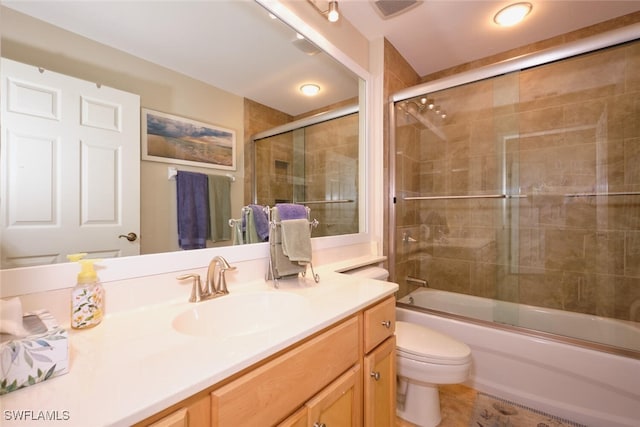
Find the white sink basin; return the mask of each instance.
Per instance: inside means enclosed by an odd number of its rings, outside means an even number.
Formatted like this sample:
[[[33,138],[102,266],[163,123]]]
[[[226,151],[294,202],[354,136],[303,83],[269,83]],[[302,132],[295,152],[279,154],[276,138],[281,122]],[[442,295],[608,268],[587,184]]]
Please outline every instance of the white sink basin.
[[[308,299],[299,295],[278,291],[262,292],[235,294],[231,294],[200,303],[194,304],[192,308],[177,315],[173,320],[172,325],[175,330],[181,333],[194,336],[226,337],[239,336],[261,333],[295,321],[308,305]]]

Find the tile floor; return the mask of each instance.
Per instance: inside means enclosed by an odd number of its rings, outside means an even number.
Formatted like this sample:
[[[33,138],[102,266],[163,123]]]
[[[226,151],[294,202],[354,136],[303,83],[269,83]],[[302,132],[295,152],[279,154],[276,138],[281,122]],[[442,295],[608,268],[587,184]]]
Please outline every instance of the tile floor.
[[[442,420],[438,427],[465,427],[469,425],[477,392],[473,389],[463,385],[458,384],[454,385],[444,385],[439,387]],[[415,427],[414,424],[405,421],[399,418],[397,418],[395,427]]]

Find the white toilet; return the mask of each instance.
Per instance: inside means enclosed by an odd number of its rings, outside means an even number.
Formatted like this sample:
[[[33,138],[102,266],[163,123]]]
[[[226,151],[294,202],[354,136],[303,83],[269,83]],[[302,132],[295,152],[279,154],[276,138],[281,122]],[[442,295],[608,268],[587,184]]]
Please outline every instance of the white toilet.
[[[402,321],[396,321],[396,347],[398,384],[397,389],[397,414],[400,418],[422,427],[436,427],[441,420],[438,384],[454,384],[463,382],[468,378],[471,364],[471,350],[467,345],[448,336],[420,325]]]
[[[397,385],[397,416],[421,427],[436,427],[441,421],[440,403],[438,389],[438,384],[454,384],[463,382],[468,378],[471,365],[471,350],[467,345],[439,332],[417,324],[396,320],[396,351],[398,384]],[[388,280],[388,270],[377,267],[366,267],[346,272],[348,273],[379,280]]]

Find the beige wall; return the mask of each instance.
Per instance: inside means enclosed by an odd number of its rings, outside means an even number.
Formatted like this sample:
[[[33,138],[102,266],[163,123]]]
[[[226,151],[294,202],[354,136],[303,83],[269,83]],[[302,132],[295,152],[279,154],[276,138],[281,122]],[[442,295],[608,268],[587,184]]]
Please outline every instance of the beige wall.
[[[1,11],[2,55],[8,58],[86,80],[98,82],[105,85],[140,95],[141,107],[181,116],[235,130],[237,141],[237,161],[236,182],[232,184],[232,212],[239,212],[243,202],[244,145],[243,98],[132,56],[123,52],[89,40],[3,7]],[[175,182],[167,180],[167,168],[170,164],[145,161],[141,163],[141,253],[152,253],[178,250],[177,233]],[[214,174],[227,172],[210,169],[186,167],[179,168]]]

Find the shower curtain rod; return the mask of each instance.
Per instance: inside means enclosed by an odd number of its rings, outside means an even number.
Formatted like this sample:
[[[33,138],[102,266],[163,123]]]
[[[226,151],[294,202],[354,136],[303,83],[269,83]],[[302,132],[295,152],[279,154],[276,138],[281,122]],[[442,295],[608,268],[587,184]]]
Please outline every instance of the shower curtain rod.
[[[541,193],[533,195],[511,195],[501,194],[479,195],[456,195],[434,196],[425,196],[405,197],[402,199],[406,201],[423,200],[441,200],[464,199],[502,199],[523,198],[543,196],[558,196],[570,198],[585,197],[614,196],[636,196],[640,195],[640,192],[612,192],[610,193],[585,193],[563,194]]]

